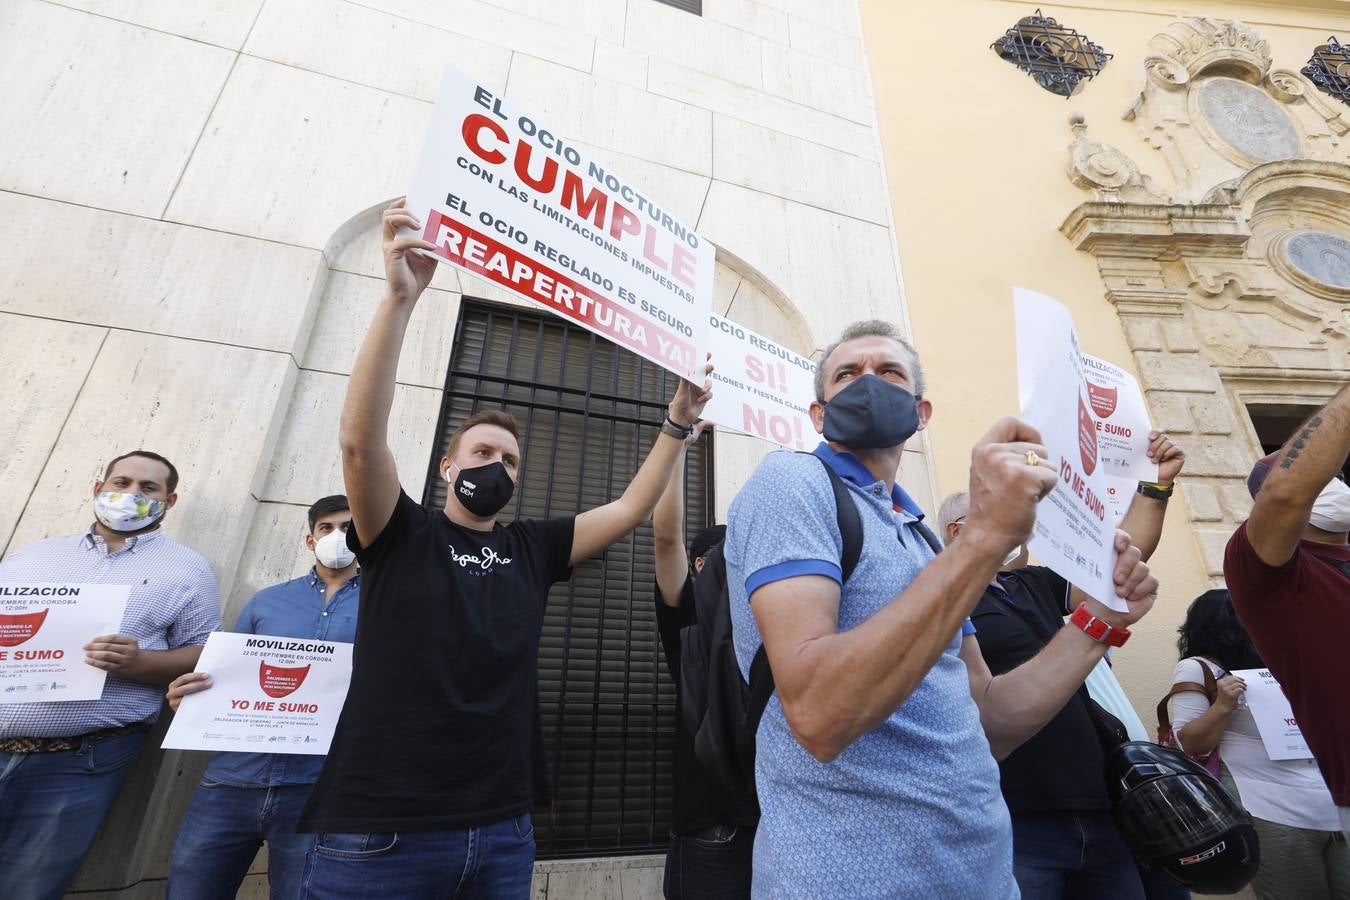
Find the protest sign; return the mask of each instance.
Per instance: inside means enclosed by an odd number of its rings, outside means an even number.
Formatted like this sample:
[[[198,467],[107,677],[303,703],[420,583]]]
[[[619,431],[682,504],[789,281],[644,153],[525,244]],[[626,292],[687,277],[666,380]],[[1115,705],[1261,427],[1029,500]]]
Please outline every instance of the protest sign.
[[[595,162],[571,143],[457,69],[447,69],[428,136],[408,197],[408,209],[423,222],[422,238],[437,245],[436,257],[500,286],[675,373],[701,383],[713,283],[714,247],[619,175]]]
[[[1268,669],[1233,670],[1231,674],[1243,679],[1246,684],[1244,698],[1251,712],[1269,758],[1273,760],[1311,759],[1312,755],[1297,723],[1288,700],[1278,682]]]
[[[814,362],[746,328],[720,316],[709,313],[709,345],[715,370],[712,376],[714,394],[705,407],[703,417],[716,424],[798,450],[811,450],[820,441],[807,411],[814,396]]]
[[[1108,511],[1108,519],[1114,527],[1119,527],[1119,523],[1123,520],[1136,493],[1137,481],[1106,474],[1105,478],[1106,490],[1106,503]]]
[[[15,582],[0,585],[0,703],[17,703],[92,700],[101,698],[107,672],[86,664],[84,645],[97,636],[119,633],[130,592],[129,585]]]
[[[1135,378],[1121,367],[1087,354],[1083,354],[1089,408],[1096,421],[1100,465],[1107,474],[1137,481],[1157,482],[1158,466],[1147,457],[1151,427],[1143,396]]]
[[[195,669],[210,674],[213,687],[184,697],[161,746],[175,749],[278,752],[293,754],[322,755],[327,754],[350,681],[353,644],[218,632],[210,635]]]
[[[1035,292],[1015,287],[1014,295],[1019,394],[1023,418],[1039,431],[1059,479],[1053,491],[1040,503],[1029,549],[1049,567],[1089,595],[1112,608],[1124,611],[1127,603],[1116,596],[1112,576],[1115,561],[1114,526],[1109,519],[1105,498],[1107,487],[1101,465],[1096,423],[1090,410],[1082,356],[1069,312],[1059,303]]]

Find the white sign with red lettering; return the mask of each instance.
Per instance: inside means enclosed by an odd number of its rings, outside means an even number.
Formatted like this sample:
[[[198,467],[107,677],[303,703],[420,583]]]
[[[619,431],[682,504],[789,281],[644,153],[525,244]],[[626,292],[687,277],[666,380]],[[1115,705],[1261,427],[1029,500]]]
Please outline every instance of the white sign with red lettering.
[[[351,674],[353,644],[313,639],[300,639],[222,632],[210,634],[195,670],[210,674],[213,687],[184,697],[162,743],[163,748],[326,755],[346,696]]]
[[[1106,492],[1106,502],[1109,519],[1117,528],[1128,511],[1136,492],[1137,481],[1118,477],[1109,474],[1105,476]]]
[[[447,69],[427,139],[408,197],[408,209],[423,222],[423,238],[439,246],[436,257],[500,286],[683,377],[700,382],[713,287],[714,247],[620,175],[594,161],[570,142],[457,69]]]
[[[1098,436],[1100,464],[1107,474],[1139,481],[1157,482],[1158,466],[1147,457],[1151,427],[1143,395],[1135,378],[1121,367],[1084,353],[1083,358],[1090,410],[1095,419]]]
[[[97,700],[101,697],[107,672],[86,664],[84,646],[94,637],[119,633],[131,586],[106,584],[14,583],[0,584],[0,704],[40,702]]]
[[[713,394],[702,416],[718,425],[764,439],[795,450],[811,450],[820,440],[809,417],[808,408],[814,396],[815,365],[808,359],[740,325],[715,314],[709,314],[710,348],[715,369],[712,376]]]
[[[1268,669],[1249,669],[1230,672],[1245,681],[1246,687],[1243,697],[1251,712],[1269,758],[1273,760],[1309,759],[1313,757],[1297,723],[1290,704],[1279,683]]]
[[[1029,549],[1050,568],[1089,595],[1112,608],[1125,611],[1125,601],[1116,597],[1112,576],[1116,555],[1113,543],[1115,529],[1106,504],[1107,487],[1102,466],[1095,418],[1090,412],[1087,385],[1080,348],[1069,311],[1051,298],[1022,288],[1014,288],[1018,380],[1022,417],[1039,431],[1059,479],[1051,493],[1040,503]]]

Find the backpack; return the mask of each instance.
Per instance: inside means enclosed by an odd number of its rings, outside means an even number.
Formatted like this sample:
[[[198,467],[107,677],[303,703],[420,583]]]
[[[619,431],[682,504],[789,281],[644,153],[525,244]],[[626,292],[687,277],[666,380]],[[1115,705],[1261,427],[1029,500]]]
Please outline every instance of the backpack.
[[[1170,698],[1177,694],[1193,691],[1204,693],[1211,705],[1215,702],[1218,691],[1216,680],[1206,661],[1197,658],[1204,680],[1204,685],[1192,682],[1183,682],[1175,684],[1159,702],[1156,709],[1157,723],[1157,743],[1184,752],[1173,731],[1167,706]],[[1217,747],[1206,755],[1194,755],[1190,756],[1216,778],[1220,778],[1221,758]]]
[[[697,760],[722,786],[744,797],[754,797],[755,732],[775,686],[764,646],[759,647],[751,663],[749,681],[741,675],[734,648],[723,544],[710,550],[694,583],[695,623],[681,629],[680,677],[681,703],[679,714],[693,739]],[[837,524],[842,538],[841,572],[844,583],[852,575],[861,555],[863,540],[862,519],[842,479],[822,458],[809,454],[824,466],[833,490]],[[935,552],[941,550],[936,538],[920,521],[915,529]]]

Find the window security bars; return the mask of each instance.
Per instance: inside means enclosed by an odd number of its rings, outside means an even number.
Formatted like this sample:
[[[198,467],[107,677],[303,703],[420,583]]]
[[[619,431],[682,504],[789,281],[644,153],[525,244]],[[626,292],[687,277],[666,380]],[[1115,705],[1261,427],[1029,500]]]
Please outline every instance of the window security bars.
[[[1034,15],[1022,18],[991,46],[1001,57],[1029,74],[1044,89],[1067,98],[1075,93],[1082,82],[1096,76],[1112,55],[1073,29],[1060,25],[1055,19],[1044,16],[1038,8]]]

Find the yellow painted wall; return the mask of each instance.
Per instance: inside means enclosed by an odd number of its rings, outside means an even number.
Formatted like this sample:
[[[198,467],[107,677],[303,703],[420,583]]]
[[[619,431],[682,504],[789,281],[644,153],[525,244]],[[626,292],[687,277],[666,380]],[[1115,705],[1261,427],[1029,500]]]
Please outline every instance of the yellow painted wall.
[[[1193,14],[1238,19],[1258,29],[1270,43],[1275,67],[1299,69],[1331,32],[1350,39],[1350,4],[1342,0],[1310,0],[1306,3],[1098,2],[1039,4],[1044,14],[1076,29],[1115,55],[1099,75],[1070,100],[1044,91],[1025,73],[997,56],[989,46],[1022,16],[1033,14],[1037,3],[1002,0],[947,0],[936,5],[896,0],[862,0],[861,7],[908,306],[917,346],[926,367],[935,414],[930,434],[941,495],[965,487],[970,449],[994,419],[1017,411],[1011,288],[1020,284],[1064,301],[1072,312],[1084,351],[1133,368],[1122,330],[1091,255],[1075,251],[1057,229],[1072,209],[1089,198],[1065,176],[1071,111],[1086,115],[1089,138],[1116,146],[1166,188],[1173,183],[1162,154],[1145,145],[1134,124],[1121,118],[1142,87],[1146,43],[1175,19]],[[1153,567],[1163,584],[1158,604],[1117,659],[1116,671],[1147,726],[1152,727],[1155,702],[1166,691],[1176,658],[1175,633],[1189,601],[1209,586],[1182,502],[1175,498]]]

